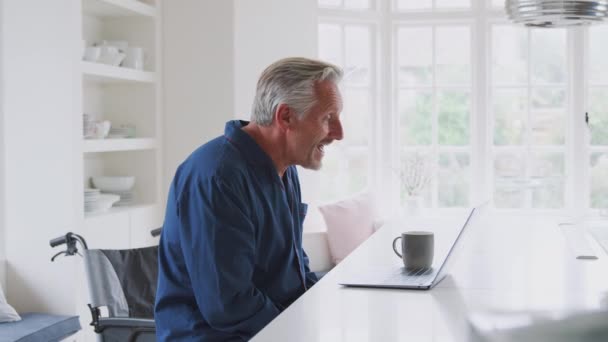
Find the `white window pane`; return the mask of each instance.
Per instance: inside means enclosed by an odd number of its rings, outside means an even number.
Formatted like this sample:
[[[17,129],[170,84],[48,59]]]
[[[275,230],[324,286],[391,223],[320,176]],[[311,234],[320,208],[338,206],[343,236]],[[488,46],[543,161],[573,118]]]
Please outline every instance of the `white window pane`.
[[[432,27],[419,27],[415,28],[400,28],[398,34],[398,53],[399,85],[430,85],[432,81],[432,53],[433,55],[432,31]]]
[[[348,190],[348,195],[363,191],[367,187],[368,181],[368,154],[367,150],[363,151],[358,151],[356,154],[349,156],[347,163],[348,185],[347,192]],[[344,177],[345,173],[340,176]]]
[[[591,175],[590,204],[592,208],[608,208],[608,153],[592,153],[590,162],[591,168],[590,173]]]
[[[360,10],[369,9],[370,7],[370,0],[344,0],[344,7],[348,9]]]
[[[497,9],[499,8],[504,9],[505,7],[505,1],[507,0],[489,0],[490,4],[491,7]]]
[[[565,202],[564,199],[565,165],[564,153],[533,153],[531,158],[530,177],[528,185],[532,192],[532,208],[562,208]]]
[[[420,10],[424,10],[433,8],[432,7],[432,0],[398,0],[397,3],[397,9],[401,11]]]
[[[369,84],[370,80],[371,54],[371,41],[370,29],[365,26],[345,26],[345,75],[344,82],[351,84]]]
[[[432,122],[433,96],[431,91],[400,90],[399,95],[398,104],[400,120],[400,137],[402,145],[430,145],[432,142]]]
[[[320,174],[319,180],[320,184],[319,188],[320,192],[318,195],[322,201],[330,201],[339,198],[346,190],[345,177],[340,177],[344,156],[341,152],[341,149],[337,147],[338,142],[325,147],[325,155],[322,162],[322,168],[318,171]]]
[[[436,0],[436,8],[439,9],[449,9],[456,8],[460,9],[465,8],[470,8],[471,4],[470,0]]]
[[[470,110],[470,93],[466,91],[452,90],[447,90],[438,92],[438,101],[437,105],[438,115],[438,142],[442,145],[468,145],[470,140],[469,134]]]
[[[536,29],[531,31],[531,78],[533,83],[565,83],[567,78],[566,73],[567,69],[566,60],[566,29]]]
[[[320,192],[319,196],[321,201],[328,201],[340,199],[361,191],[365,189],[367,185],[368,173],[368,150],[364,149],[352,150],[339,143],[335,143],[326,147],[326,155],[324,157],[319,179],[320,183]]]
[[[366,145],[369,143],[372,123],[371,116],[372,115],[370,94],[369,90],[361,89],[343,88],[342,91],[344,107],[341,115],[344,133],[344,143],[351,145]]]
[[[523,208],[525,201],[525,190],[524,186],[525,178],[525,158],[522,153],[513,153],[505,152],[496,154],[494,161],[494,203],[497,208]]]
[[[608,87],[602,88],[591,88],[589,91],[589,113],[588,111],[591,136],[591,145],[608,145]]]
[[[492,75],[494,84],[507,83],[524,83],[527,79],[527,35],[526,30],[518,26],[512,25],[507,26],[503,25],[499,25],[492,28]]]
[[[531,111],[532,144],[547,145],[561,145],[565,144],[565,133],[566,105],[566,93],[565,89],[546,88],[537,88],[532,90],[531,95],[530,111]]]
[[[527,123],[527,91],[524,89],[494,89],[492,98],[494,103],[492,105],[494,117],[494,145],[520,145],[524,143],[524,135]]]
[[[438,85],[449,84],[469,84],[471,80],[471,73],[470,66],[471,62],[470,49],[470,28],[467,26],[449,26],[445,27],[438,27],[436,31],[436,80]]]
[[[589,78],[592,83],[608,83],[608,25],[597,25],[589,28],[589,47],[590,51],[589,62]]]
[[[468,153],[440,153],[438,165],[438,198],[440,207],[468,207],[470,202],[469,196],[470,180],[470,157]]]
[[[342,29],[339,25],[327,24],[319,24],[319,58],[326,61],[343,66],[342,43]]]
[[[342,2],[342,0],[318,0],[319,7],[340,7]]]
[[[414,196],[418,196],[422,197],[423,207],[431,207],[432,203],[431,188],[431,182],[434,175],[432,166],[434,162],[430,152],[423,150],[402,153],[401,157],[399,170],[395,170],[399,173],[400,185],[400,194],[402,203],[408,198]]]

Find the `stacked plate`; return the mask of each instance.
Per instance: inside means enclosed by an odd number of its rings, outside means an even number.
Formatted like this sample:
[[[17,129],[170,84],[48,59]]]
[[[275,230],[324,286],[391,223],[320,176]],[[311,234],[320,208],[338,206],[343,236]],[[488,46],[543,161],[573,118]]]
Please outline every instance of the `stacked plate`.
[[[90,189],[88,188],[84,190],[84,206],[85,213],[95,213],[104,212],[110,209],[112,205],[120,200],[120,196],[111,194],[107,194],[101,193],[99,189]]]
[[[99,200],[100,194],[100,190],[98,189],[85,188],[84,191],[84,208],[85,212],[93,212],[96,207]]]
[[[119,196],[120,200],[113,205],[115,206],[128,206],[133,204],[135,200],[134,190],[128,190],[126,191],[112,191],[111,193]]]
[[[135,126],[132,124],[125,124],[127,125],[112,126],[109,133],[109,138],[134,138],[135,136]]]
[[[116,206],[128,206],[133,204],[135,200],[134,191],[135,176],[96,176],[91,179],[93,187],[102,191],[102,195],[107,194],[116,196],[118,198],[116,203],[113,204]]]

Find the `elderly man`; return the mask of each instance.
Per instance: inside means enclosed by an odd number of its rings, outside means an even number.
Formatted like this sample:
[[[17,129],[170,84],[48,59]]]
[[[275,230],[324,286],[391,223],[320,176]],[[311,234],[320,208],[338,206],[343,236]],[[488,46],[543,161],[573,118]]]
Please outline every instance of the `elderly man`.
[[[325,146],[343,137],[340,115],[343,103],[337,86],[343,72],[335,65],[304,58],[287,58],[270,65],[259,78],[250,121],[228,121],[224,134],[199,147],[178,168],[171,186],[159,249],[159,276],[155,310],[158,341],[237,341],[248,340],[279,314],[318,280],[308,267],[308,258],[302,247],[302,224],[308,207],[302,201],[296,165],[316,170],[321,167]]]

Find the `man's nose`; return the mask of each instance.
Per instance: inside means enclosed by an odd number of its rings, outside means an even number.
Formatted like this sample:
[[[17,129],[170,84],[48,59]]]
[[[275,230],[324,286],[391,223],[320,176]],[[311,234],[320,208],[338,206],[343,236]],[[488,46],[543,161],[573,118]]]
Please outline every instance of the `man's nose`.
[[[343,138],[343,128],[340,120],[335,120],[330,126],[330,133],[329,131],[328,137],[334,140],[342,140]]]

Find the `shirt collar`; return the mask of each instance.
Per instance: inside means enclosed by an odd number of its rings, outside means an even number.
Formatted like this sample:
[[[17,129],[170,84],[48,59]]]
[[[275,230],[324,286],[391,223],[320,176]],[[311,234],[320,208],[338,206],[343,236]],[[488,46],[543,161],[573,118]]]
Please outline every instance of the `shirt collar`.
[[[265,169],[269,169],[278,177],[275,165],[270,157],[257,143],[249,134],[241,129],[249,123],[249,121],[237,120],[231,120],[226,123],[225,128],[225,136],[228,140],[231,143],[240,151],[241,151],[244,157],[250,164],[261,167]]]

